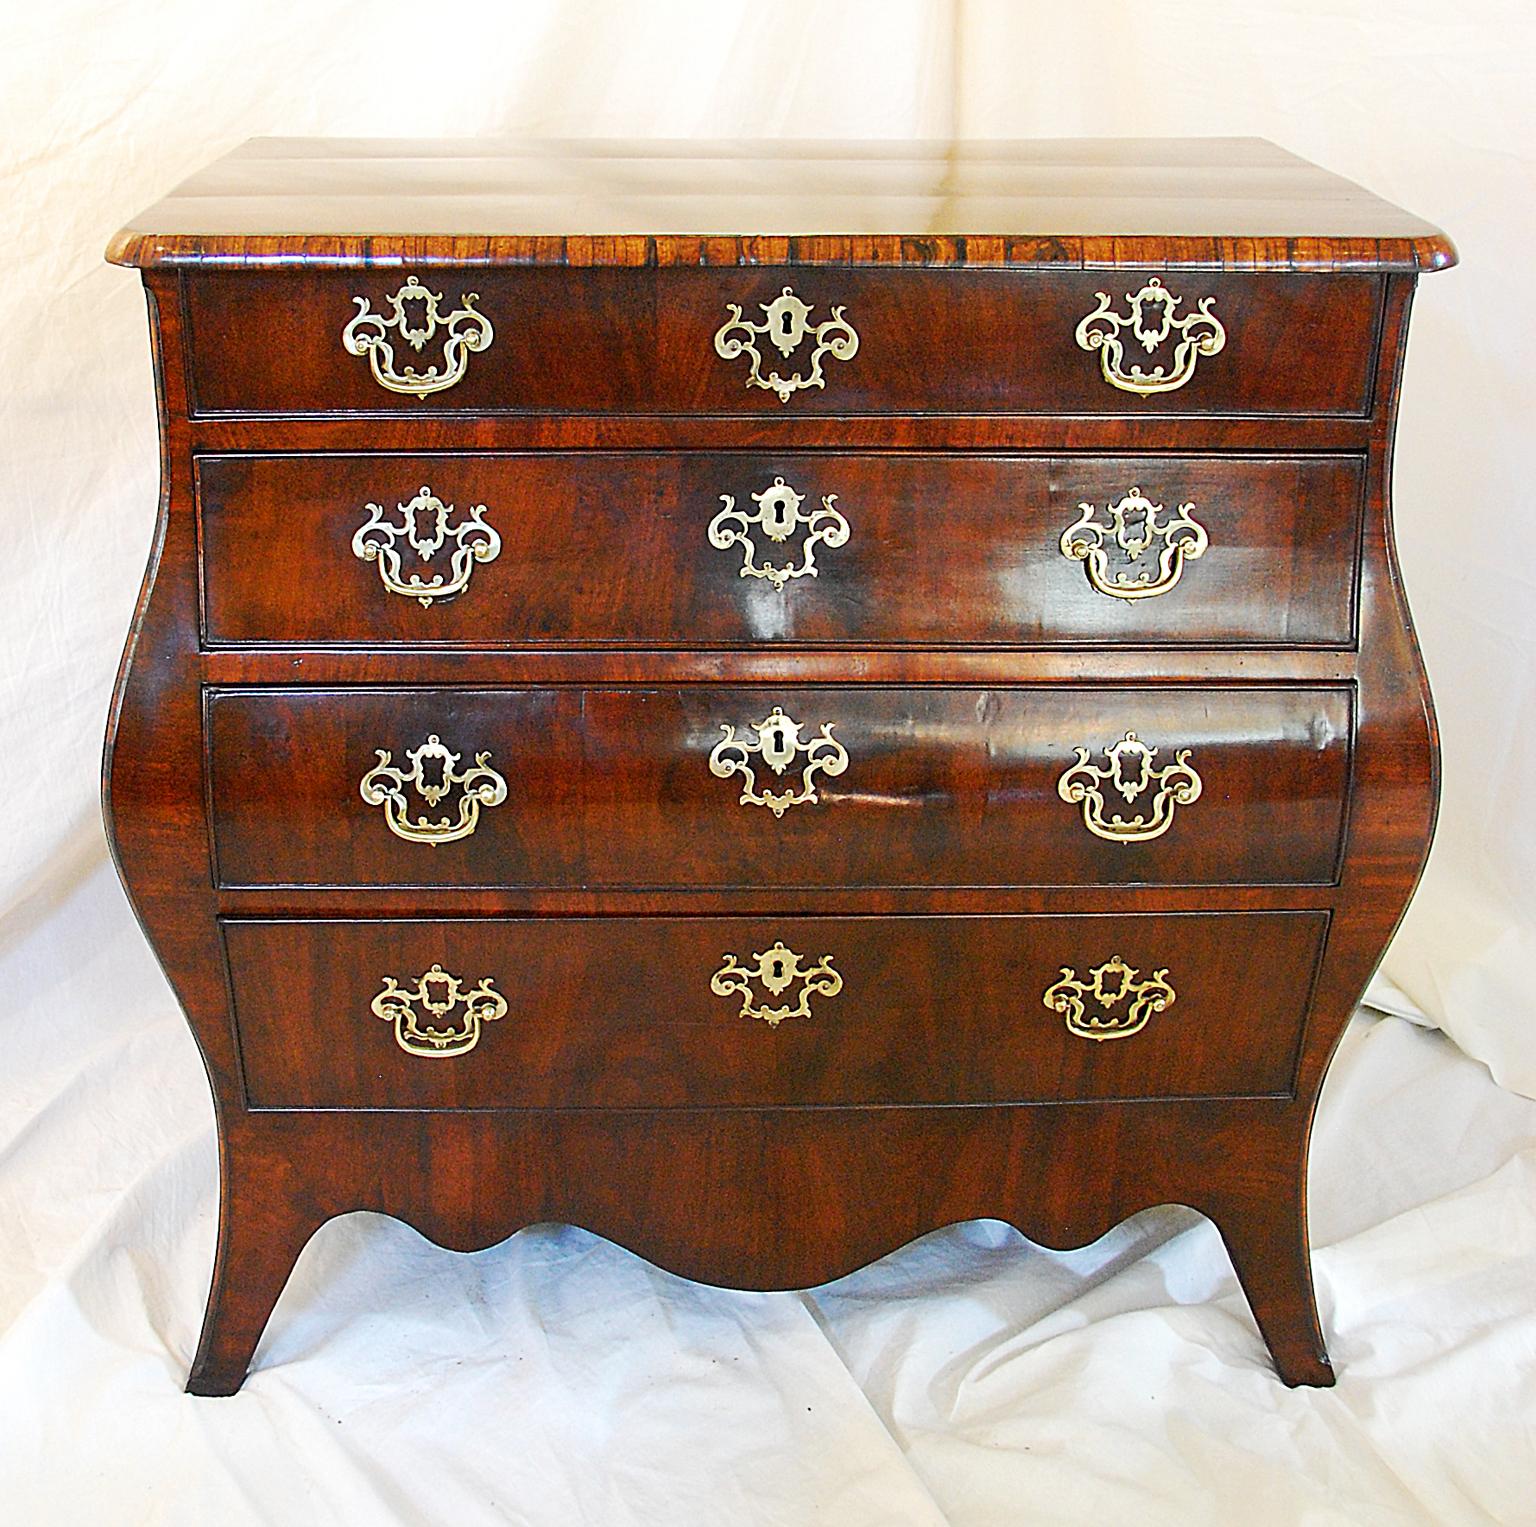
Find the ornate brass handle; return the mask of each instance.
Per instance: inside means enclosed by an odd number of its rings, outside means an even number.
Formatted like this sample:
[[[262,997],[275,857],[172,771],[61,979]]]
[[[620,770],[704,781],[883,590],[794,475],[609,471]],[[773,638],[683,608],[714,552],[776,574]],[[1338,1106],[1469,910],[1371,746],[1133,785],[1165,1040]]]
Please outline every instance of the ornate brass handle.
[[[751,955],[751,964],[742,964],[734,954],[726,953],[722,966],[711,976],[711,990],[719,996],[742,995],[741,1016],[761,1019],[775,1029],[784,1019],[811,1017],[810,999],[814,994],[834,998],[843,988],[842,976],[833,968],[830,953],[811,965],[804,962],[802,957],[777,940],[769,950]],[[794,983],[799,982],[798,998],[793,1004],[769,1005],[767,998],[779,998]],[[759,998],[753,984],[761,985],[768,997]]]
[[[461,772],[457,767],[462,756],[446,747],[434,733],[419,748],[405,751],[410,769],[392,767],[390,751],[375,749],[378,762],[360,781],[359,790],[363,800],[371,806],[383,806],[389,830],[402,839],[436,845],[468,837],[477,829],[480,807],[495,807],[507,799],[507,781],[489,765],[489,752],[476,753],[474,766]],[[413,791],[430,807],[434,807],[456,786],[463,792],[459,798],[457,819],[447,815],[435,821],[425,817],[412,818],[409,791]]]
[[[498,533],[484,519],[486,505],[470,506],[461,522],[449,529],[455,506],[444,504],[425,484],[409,502],[397,505],[398,523],[387,520],[383,505],[370,502],[365,506],[369,517],[353,536],[352,549],[357,558],[377,563],[384,588],[391,593],[416,600],[425,608],[453,597],[467,589],[475,564],[494,561],[502,546]],[[396,543],[403,539],[425,563],[451,541],[450,572],[425,581],[417,571],[404,580],[402,558]]]
[[[440,314],[441,293],[433,293],[412,275],[394,294],[382,300],[391,316],[373,313],[366,297],[353,297],[358,311],[342,330],[342,344],[351,355],[368,356],[373,377],[385,390],[422,399],[455,386],[466,374],[470,354],[489,348],[495,336],[491,321],[475,309],[478,293],[464,293],[457,308],[445,316]],[[442,368],[435,364],[420,372],[408,364],[398,373],[395,368],[395,352],[389,336],[392,331],[418,353],[435,338],[440,328],[445,331]]]
[[[1084,563],[1090,585],[1102,594],[1129,601],[1155,597],[1170,591],[1179,582],[1185,562],[1199,559],[1208,547],[1207,531],[1192,518],[1193,502],[1180,504],[1166,524],[1161,520],[1165,506],[1153,503],[1134,486],[1126,496],[1107,506],[1108,524],[1097,521],[1097,506],[1086,501],[1078,505],[1080,517],[1061,535],[1060,546],[1063,557]],[[1148,568],[1132,569],[1158,541],[1156,579]],[[1110,575],[1111,548],[1117,549],[1128,566]]]
[[[385,976],[383,988],[371,1001],[374,1015],[393,1024],[396,1042],[409,1054],[431,1058],[463,1055],[477,1046],[482,1024],[500,1019],[509,1009],[506,1001],[487,977],[467,992],[461,979],[447,973],[436,963],[409,988],[402,988],[393,976]],[[449,1020],[458,1008],[463,1010],[445,1026],[439,1028],[426,1019]]]
[[[1185,385],[1194,374],[1199,357],[1219,354],[1227,340],[1224,327],[1211,311],[1215,297],[1202,298],[1194,312],[1178,318],[1174,315],[1184,299],[1174,296],[1153,276],[1137,293],[1127,295],[1131,310],[1125,317],[1111,311],[1111,298],[1104,292],[1097,293],[1098,307],[1080,321],[1075,332],[1078,346],[1086,351],[1099,350],[1103,380],[1117,388],[1143,397],[1173,391]],[[1121,331],[1127,328],[1150,356],[1176,332],[1171,368],[1160,365],[1149,372],[1136,363],[1126,369]]]
[[[823,497],[820,508],[807,512],[800,510],[805,496],[788,487],[782,477],[777,477],[768,489],[749,495],[758,508],[753,514],[736,508],[733,496],[721,494],[722,508],[708,526],[709,544],[723,550],[739,544],[743,549],[743,561],[738,576],[766,579],[774,589],[782,591],[790,579],[819,576],[813,553],[818,542],[832,549],[846,544],[851,533],[847,522],[835,506],[836,494]],[[807,530],[799,563],[781,567],[756,561],[756,548],[750,532],[757,526],[769,540],[782,545],[801,526]]]
[[[1129,1037],[1144,1028],[1150,1017],[1167,1009],[1176,1001],[1176,993],[1167,979],[1168,968],[1158,969],[1145,979],[1137,980],[1140,972],[1124,962],[1118,954],[1105,963],[1087,972],[1087,979],[1079,979],[1072,967],[1061,967],[1061,977],[1043,993],[1043,1006],[1064,1016],[1068,1030],[1078,1037],[1099,1041]],[[1090,1001],[1099,1009],[1090,1013]]]
[[[812,781],[817,773],[836,778],[846,770],[850,756],[832,734],[833,723],[826,723],[808,743],[800,740],[805,725],[793,719],[777,706],[765,719],[750,726],[754,737],[739,737],[733,724],[721,723],[722,737],[710,753],[709,766],[714,776],[725,779],[739,772],[746,780],[738,803],[765,806],[779,819],[793,805],[818,803],[819,797]],[[802,752],[805,756],[799,788],[780,792],[758,787],[752,759],[756,757],[781,777]]]
[[[1202,780],[1190,763],[1190,749],[1178,750],[1174,762],[1159,769],[1151,767],[1158,750],[1141,742],[1134,732],[1127,732],[1122,740],[1104,750],[1109,767],[1090,765],[1087,747],[1076,747],[1077,760],[1058,780],[1058,793],[1065,802],[1082,805],[1084,823],[1094,835],[1113,842],[1126,843],[1147,841],[1159,837],[1169,829],[1177,806],[1191,804],[1201,796]],[[1129,805],[1151,789],[1150,813],[1128,818],[1108,811],[1100,786],[1107,784]]]
[[[825,355],[839,361],[850,361],[857,352],[860,338],[845,318],[843,306],[833,306],[831,318],[815,326],[808,321],[813,309],[786,286],[773,302],[759,305],[766,317],[762,323],[752,324],[743,320],[741,305],[726,303],[729,319],[714,335],[714,347],[721,358],[731,361],[744,354],[751,356],[746,385],[773,391],[784,404],[798,390],[826,387],[821,363]],[[776,370],[764,376],[761,369],[763,361],[756,342],[763,337],[787,360],[808,336],[814,342],[809,358],[809,369],[784,378]]]

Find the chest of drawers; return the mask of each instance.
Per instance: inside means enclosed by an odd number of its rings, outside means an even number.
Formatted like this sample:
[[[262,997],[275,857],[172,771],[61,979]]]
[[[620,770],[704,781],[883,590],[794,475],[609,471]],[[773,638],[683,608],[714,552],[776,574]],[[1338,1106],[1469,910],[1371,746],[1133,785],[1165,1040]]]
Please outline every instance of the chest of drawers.
[[[1330,1052],[1407,902],[1427,850],[1436,800],[1433,718],[1391,547],[1389,465],[1408,309],[1417,274],[1455,259],[1435,229],[1268,145],[1239,141],[967,146],[587,149],[269,141],[223,159],[120,233],[110,258],[143,269],[154,341],[165,481],[158,528],[111,715],[104,784],[120,874],[197,1036],[218,1110],[222,1183],[218,1257],[190,1390],[233,1392],[297,1255],[319,1224],[352,1208],[396,1214],[447,1247],[479,1248],[541,1219],[581,1223],[686,1276],[752,1289],[819,1284],[949,1221],[996,1215],[1050,1246],[1082,1244],[1143,1207],[1176,1200],[1215,1219],[1283,1379],[1332,1382],[1309,1279],[1304,1197],[1308,1128]]]

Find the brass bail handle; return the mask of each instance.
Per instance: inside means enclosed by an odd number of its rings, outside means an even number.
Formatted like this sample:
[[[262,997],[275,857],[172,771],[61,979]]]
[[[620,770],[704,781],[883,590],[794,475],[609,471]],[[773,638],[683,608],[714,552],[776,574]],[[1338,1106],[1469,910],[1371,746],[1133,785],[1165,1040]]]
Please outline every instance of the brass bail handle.
[[[1060,537],[1060,553],[1069,560],[1083,562],[1091,588],[1099,593],[1128,602],[1166,595],[1178,585],[1186,564],[1202,557],[1210,544],[1206,529],[1194,518],[1194,502],[1181,503],[1167,520],[1165,506],[1146,497],[1137,486],[1106,508],[1107,520],[1100,520],[1098,506],[1087,501],[1078,505],[1079,517]],[[1145,564],[1149,552],[1156,558],[1156,576]]]
[[[1194,311],[1179,315],[1184,299],[1166,288],[1159,277],[1153,276],[1135,293],[1128,293],[1129,312],[1117,313],[1108,292],[1096,292],[1097,306],[1078,323],[1074,336],[1080,349],[1099,353],[1102,379],[1112,387],[1144,398],[1177,390],[1193,379],[1199,359],[1220,354],[1226,343],[1226,330],[1213,311],[1215,296],[1200,298]],[[1126,331],[1148,357],[1160,352],[1165,344],[1172,340],[1171,359],[1148,370],[1138,360],[1127,364],[1125,338]]]
[[[490,765],[490,752],[476,753],[472,767],[460,770],[462,754],[449,748],[435,733],[419,746],[405,752],[408,768],[395,767],[389,750],[375,749],[377,763],[359,781],[359,793],[367,805],[382,807],[389,830],[401,839],[436,846],[469,837],[478,827],[481,808],[494,808],[507,800],[508,781]],[[458,793],[457,815],[451,811],[437,819],[424,814],[412,803],[419,801],[434,809],[457,789]]]
[[[1141,1031],[1155,1014],[1165,1011],[1176,1002],[1176,993],[1168,978],[1168,968],[1160,968],[1143,977],[1141,971],[1127,963],[1117,954],[1079,979],[1073,966],[1061,966],[1060,978],[1043,992],[1042,1005],[1064,1017],[1067,1029],[1076,1036],[1098,1042],[1127,1038]]]
[[[478,1044],[483,1024],[499,1020],[508,1012],[508,1003],[488,977],[469,989],[465,981],[434,963],[414,984],[405,987],[392,976],[384,976],[382,989],[369,1004],[375,1016],[393,1025],[396,1042],[407,1054],[427,1058],[444,1058],[466,1054]]]
[[[374,380],[387,391],[423,399],[456,386],[466,375],[471,355],[489,349],[495,337],[491,320],[477,310],[478,294],[470,291],[458,298],[459,306],[444,315],[441,309],[444,293],[434,292],[412,274],[398,290],[381,301],[385,312],[375,313],[367,297],[353,296],[357,310],[340,335],[344,349],[352,355],[367,356]],[[397,369],[395,343],[400,342],[419,355],[443,332],[442,360],[421,370],[408,363]]]

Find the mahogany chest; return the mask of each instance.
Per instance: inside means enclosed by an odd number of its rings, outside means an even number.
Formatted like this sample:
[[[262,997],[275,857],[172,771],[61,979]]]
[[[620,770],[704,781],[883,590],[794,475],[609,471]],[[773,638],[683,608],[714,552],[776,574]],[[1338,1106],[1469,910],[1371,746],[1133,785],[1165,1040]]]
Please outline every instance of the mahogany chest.
[[[116,236],[109,258],[143,270],[155,353],[164,482],[157,532],[110,719],[104,779],[109,830],[122,878],[201,1046],[218,1112],[223,1196],[213,1288],[189,1389],[235,1391],[298,1251],[324,1220],[354,1208],[395,1214],[449,1248],[479,1248],[539,1220],[578,1222],[685,1276],[751,1289],[819,1284],[949,1221],[995,1215],[1049,1246],[1081,1245],[1145,1206],[1177,1200],[1215,1219],[1283,1379],[1332,1382],[1311,1288],[1304,1198],[1308,1129],[1329,1054],[1403,911],[1427,851],[1436,803],[1434,723],[1392,549],[1388,476],[1407,317],[1417,274],[1455,260],[1443,234],[1337,178],[1256,140],[914,145],[522,145],[259,140],[213,165]]]

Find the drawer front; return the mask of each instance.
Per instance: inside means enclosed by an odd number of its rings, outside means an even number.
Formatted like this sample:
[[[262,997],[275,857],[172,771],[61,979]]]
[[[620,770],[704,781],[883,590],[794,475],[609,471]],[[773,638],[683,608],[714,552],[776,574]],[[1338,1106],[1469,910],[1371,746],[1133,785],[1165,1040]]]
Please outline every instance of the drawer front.
[[[878,270],[818,267],[639,270],[532,268],[422,271],[370,270],[200,273],[185,282],[194,408],[202,413],[514,412],[754,415],[832,414],[1364,414],[1369,407],[1383,290],[1379,276],[1059,271]]]
[[[528,1108],[940,1104],[1273,1094],[1289,1092],[1327,917],[1317,912],[1075,917],[607,918],[448,921],[232,922],[224,928],[249,1103],[262,1108]]]
[[[207,641],[218,644],[511,646],[603,643],[703,647],[746,644],[1347,644],[1351,641],[1363,474],[1357,457],[1099,457],[661,453],[218,456],[200,458],[197,471]]]
[[[1337,877],[1349,772],[1352,713],[1348,687],[735,688],[698,686],[504,689],[216,690],[208,702],[217,873],[225,886],[665,887],[699,888],[1330,883]]]

